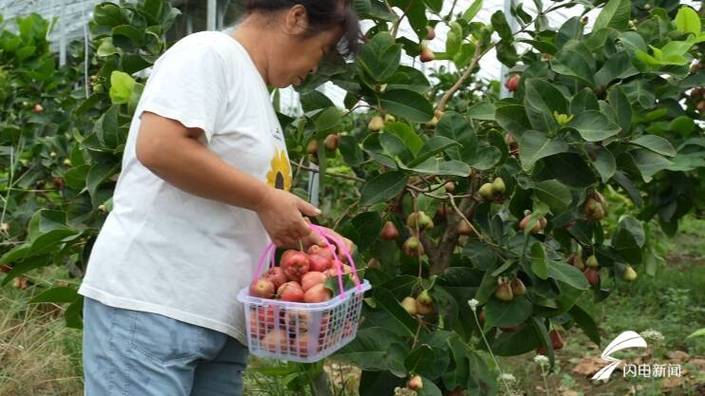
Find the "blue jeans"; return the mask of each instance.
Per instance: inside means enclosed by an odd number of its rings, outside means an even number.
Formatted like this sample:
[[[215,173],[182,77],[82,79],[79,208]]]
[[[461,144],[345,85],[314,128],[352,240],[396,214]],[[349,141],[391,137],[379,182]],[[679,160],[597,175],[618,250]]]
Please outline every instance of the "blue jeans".
[[[84,312],[83,358],[86,396],[172,396],[207,395],[242,396],[242,373],[246,366],[248,349],[231,337],[219,332],[182,322],[160,315],[111,307],[89,298],[84,298]]]

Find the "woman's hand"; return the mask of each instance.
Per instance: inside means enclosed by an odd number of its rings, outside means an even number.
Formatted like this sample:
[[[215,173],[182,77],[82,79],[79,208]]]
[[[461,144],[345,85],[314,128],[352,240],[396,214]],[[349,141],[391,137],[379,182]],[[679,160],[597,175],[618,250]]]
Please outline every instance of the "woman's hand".
[[[335,231],[327,227],[317,226],[324,229],[328,233],[332,235],[335,239],[335,244],[337,247],[337,252],[341,252],[346,251],[350,254],[352,254],[354,245],[350,239],[346,238],[339,234]],[[311,234],[302,240],[303,245],[307,248],[312,245],[317,245],[323,247],[328,243],[327,239],[323,237],[314,230]],[[345,246],[341,246],[342,243]]]
[[[321,211],[309,203],[293,194],[286,191],[273,188],[268,188],[264,194],[261,201],[256,210],[261,221],[269,235],[277,246],[298,246],[299,241],[310,236],[311,230],[308,224],[303,216],[317,216]]]

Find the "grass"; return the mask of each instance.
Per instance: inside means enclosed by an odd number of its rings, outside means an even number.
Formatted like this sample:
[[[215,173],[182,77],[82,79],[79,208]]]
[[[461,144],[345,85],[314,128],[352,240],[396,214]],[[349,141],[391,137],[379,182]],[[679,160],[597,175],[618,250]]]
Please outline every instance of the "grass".
[[[593,344],[578,329],[567,329],[566,334],[566,347],[558,352],[555,370],[543,380],[539,368],[533,361],[534,353],[500,360],[504,370],[516,378],[513,388],[522,394],[574,396],[587,395],[660,395],[667,391],[675,395],[705,395],[705,337],[685,339],[694,331],[705,326],[705,220],[686,218],[674,240],[663,238],[659,243],[668,251],[665,269],[661,267],[654,278],[641,273],[635,284],[623,285],[603,303],[583,302],[597,320],[604,343],[599,347]],[[62,307],[57,306],[28,304],[29,298],[43,289],[30,286],[28,290],[0,286],[0,395],[32,396],[37,395],[82,395],[80,352],[81,332],[64,326]],[[625,329],[640,332],[651,328],[663,335],[663,340],[650,340],[646,354],[624,355],[625,360],[638,359],[653,363],[673,363],[673,351],[684,351],[688,357],[681,364],[686,372],[680,383],[664,384],[664,380],[649,378],[626,379],[617,371],[607,384],[596,385],[587,380],[589,376],[572,371],[587,359],[599,357],[602,347]],[[287,396],[311,395],[310,384],[322,367],[272,363],[252,358],[245,376],[246,395]],[[336,396],[355,396],[359,374],[354,368],[330,363],[324,367]],[[36,275],[38,279],[55,279],[59,273],[55,268]]]

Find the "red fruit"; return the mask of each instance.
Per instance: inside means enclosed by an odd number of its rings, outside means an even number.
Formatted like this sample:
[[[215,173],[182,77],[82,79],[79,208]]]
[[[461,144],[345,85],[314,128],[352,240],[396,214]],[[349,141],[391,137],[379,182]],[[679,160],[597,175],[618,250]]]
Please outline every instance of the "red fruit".
[[[311,323],[311,314],[306,311],[287,311],[284,320],[285,327],[287,332],[295,334],[303,334],[308,332],[310,321]]]
[[[561,335],[558,331],[554,329],[549,332],[549,335],[551,340],[552,346],[554,350],[559,350],[563,348],[565,343]]]
[[[316,155],[317,154],[318,146],[317,140],[313,139],[308,142],[306,150],[308,154],[312,155]]]
[[[520,81],[520,75],[516,74],[512,74],[507,80],[506,79],[505,86],[509,92],[514,92],[518,89]]]
[[[13,268],[6,264],[0,264],[0,272],[5,273],[7,273],[11,271],[12,269]]]
[[[457,224],[456,228],[456,232],[460,235],[464,235],[468,236],[473,234],[473,232],[472,228],[468,222],[463,219],[462,218],[458,224]]]
[[[288,279],[294,281],[299,281],[301,277],[309,271],[309,259],[307,254],[303,252],[295,250],[288,250],[283,253],[280,263],[280,266]]]
[[[257,297],[264,298],[272,298],[274,294],[275,288],[273,282],[267,279],[261,278],[252,282],[250,288],[250,295]]]
[[[338,147],[339,141],[340,138],[338,134],[331,134],[326,137],[324,141],[325,148],[331,151],[335,151]]]
[[[455,191],[455,183],[452,181],[447,181],[444,185],[445,192],[452,193]]]
[[[288,334],[283,330],[279,329],[275,329],[270,332],[262,339],[261,343],[262,347],[268,351],[273,352],[277,352],[277,348],[281,351],[288,351]]]
[[[399,232],[397,228],[393,222],[389,221],[387,221],[384,225],[382,230],[381,231],[380,235],[381,239],[386,240],[395,240],[399,238]]]
[[[256,312],[257,322],[265,324],[269,327],[273,327],[277,319],[274,307],[272,306],[264,306],[255,308]]]
[[[485,322],[485,314],[483,309],[482,312],[481,310],[478,316],[478,319],[481,324]]]
[[[705,100],[701,100],[703,101],[698,102],[696,106],[697,110],[702,113],[705,113]]]
[[[539,232],[543,231],[547,224],[545,217],[538,218],[530,232],[530,233],[535,234],[539,233]],[[531,215],[527,215],[519,222],[519,227],[522,231],[529,225]]]
[[[287,278],[283,271],[281,267],[273,267],[264,273],[264,278],[272,282],[275,289],[278,289],[283,283],[287,282]]]
[[[40,113],[44,111],[43,106],[41,104],[37,103],[33,106],[32,112],[36,113]]]
[[[586,278],[590,284],[591,286],[596,287],[598,286],[600,282],[600,278],[598,270],[594,268],[589,267],[585,269],[583,273]]]
[[[312,271],[323,272],[330,268],[332,264],[332,262],[330,258],[325,257],[321,255],[314,254],[309,256],[309,270]]]
[[[421,303],[417,298],[416,303],[416,312],[420,315],[430,315],[434,313],[434,309],[433,304],[427,304]]]
[[[310,255],[316,255],[321,256],[325,258],[327,258],[332,261],[334,258],[333,251],[334,247],[331,245],[324,247],[322,247],[317,245],[314,245],[310,246],[307,252]]]
[[[304,292],[308,290],[315,285],[324,283],[327,277],[324,273],[316,271],[311,271],[302,276],[301,282],[301,286]]]
[[[500,327],[500,331],[501,330],[504,332],[515,332],[519,330],[520,328],[520,326],[516,326]]]
[[[423,383],[422,378],[418,375],[416,375],[409,379],[407,383],[407,388],[412,390],[417,391],[423,388]]]
[[[304,302],[309,303],[315,303],[327,301],[331,299],[331,294],[330,290],[325,287],[324,284],[319,283],[313,286],[305,292],[304,297]]]
[[[435,55],[433,51],[429,48],[425,46],[423,46],[420,53],[420,58],[421,62],[429,62],[434,60],[435,59]]]
[[[277,293],[277,297],[283,301],[296,302],[302,302],[304,299],[304,292],[298,282],[294,281],[290,281],[283,284],[278,288]]]

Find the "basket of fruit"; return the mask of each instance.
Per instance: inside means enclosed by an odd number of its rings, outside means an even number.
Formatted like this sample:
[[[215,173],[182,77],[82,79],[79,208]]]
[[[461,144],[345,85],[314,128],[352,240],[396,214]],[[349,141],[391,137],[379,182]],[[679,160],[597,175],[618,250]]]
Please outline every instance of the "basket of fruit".
[[[321,227],[310,226],[329,242],[325,247],[313,246],[306,252],[289,249],[282,254],[278,267],[275,263],[276,246],[270,243],[261,256],[250,287],[240,290],[238,300],[244,304],[247,324],[247,337],[250,353],[258,356],[298,362],[315,362],[328,356],[355,338],[361,311],[364,292],[372,288],[367,280],[360,280],[353,260],[344,243]],[[341,251],[337,253],[336,244]]]

